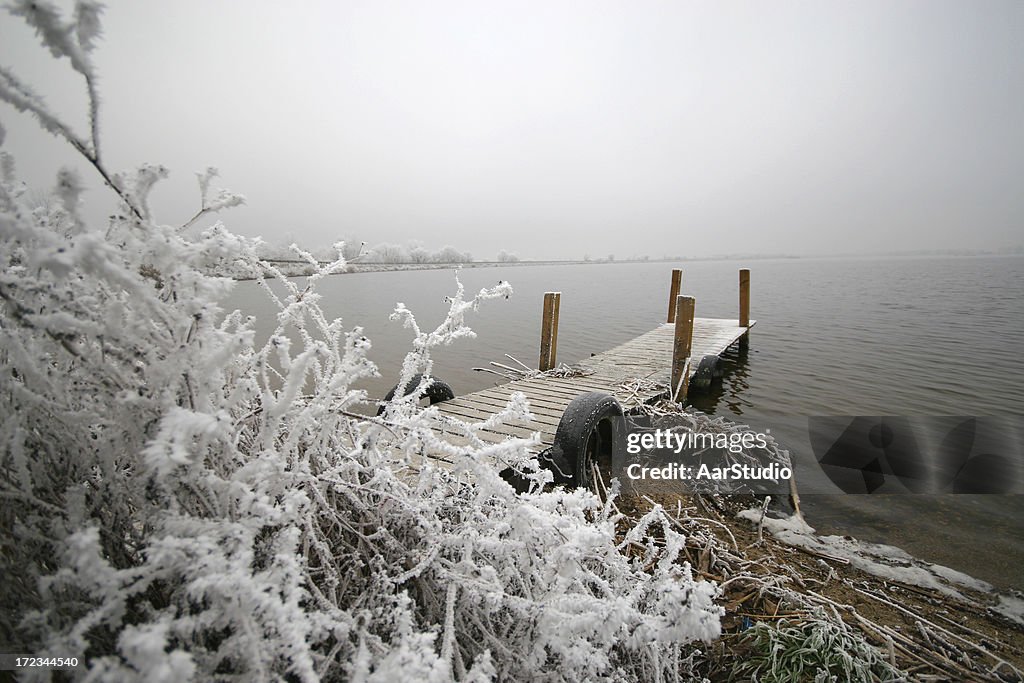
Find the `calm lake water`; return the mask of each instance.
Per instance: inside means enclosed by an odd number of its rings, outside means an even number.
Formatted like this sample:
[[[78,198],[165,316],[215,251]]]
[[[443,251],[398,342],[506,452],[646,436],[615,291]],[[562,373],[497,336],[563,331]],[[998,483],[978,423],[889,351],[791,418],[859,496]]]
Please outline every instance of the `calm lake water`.
[[[744,262],[719,261],[464,268],[459,275],[469,294],[507,279],[516,291],[512,298],[489,301],[466,320],[479,336],[436,351],[434,372],[462,395],[491,386],[501,378],[471,369],[496,361],[508,364],[507,352],[533,368],[537,363],[542,296],[545,291],[562,291],[557,360],[568,364],[628,340],[665,321],[671,267],[683,268],[683,293],[695,296],[697,316],[736,318],[738,267],[752,268],[752,317],[758,320],[747,355],[730,354],[722,385],[694,402],[702,410],[755,426],[776,424],[773,420],[814,415],[945,415],[1006,416],[1019,424],[1024,412],[1024,361],[1019,350],[1024,333],[1024,259],[1015,257],[957,258],[791,259]],[[966,571],[1001,588],[1024,588],[1024,495],[815,495],[803,497],[805,517],[821,532],[853,535],[863,540],[897,545],[921,558]],[[397,302],[407,304],[424,329],[437,325],[447,309],[445,298],[456,290],[453,270],[345,274],[328,278],[320,287],[326,314],[342,318],[347,328],[363,326],[382,376],[364,385],[377,398],[392,387],[413,333],[387,318]],[[272,330],[275,308],[254,282],[242,282],[225,304],[256,316],[263,339]],[[786,447],[785,427],[772,431]]]

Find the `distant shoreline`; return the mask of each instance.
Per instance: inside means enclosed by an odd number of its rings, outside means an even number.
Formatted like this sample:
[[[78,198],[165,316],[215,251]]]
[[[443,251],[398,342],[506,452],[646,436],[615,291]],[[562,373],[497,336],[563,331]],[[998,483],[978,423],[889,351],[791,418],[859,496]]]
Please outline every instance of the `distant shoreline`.
[[[359,273],[449,269],[460,268],[464,269],[500,267],[594,265],[728,261],[797,260],[861,258],[917,258],[940,257],[950,258],[991,257],[1024,257],[1024,252],[1017,250],[1002,251],[934,251],[815,255],[720,255],[716,256],[643,259],[548,260],[492,261],[474,261],[466,263],[417,263],[407,262],[391,263],[349,262],[337,275]],[[277,268],[287,277],[302,277],[311,275],[313,269],[308,261],[265,259],[265,262]],[[240,281],[253,280],[253,277],[234,277]],[[330,261],[319,261],[320,265],[327,265]]]
[[[358,273],[424,270],[536,266],[607,265],[647,263],[673,263],[703,261],[788,259],[807,258],[795,256],[724,256],[720,257],[699,257],[656,259],[590,260],[540,260],[518,261],[476,261],[462,263],[348,263],[345,270],[335,273],[339,275]],[[309,262],[296,260],[290,261],[267,259],[265,261],[282,271],[288,277],[304,277],[312,274],[312,267]],[[250,280],[255,278],[241,277],[237,280]],[[320,265],[328,265],[329,261],[320,261]]]

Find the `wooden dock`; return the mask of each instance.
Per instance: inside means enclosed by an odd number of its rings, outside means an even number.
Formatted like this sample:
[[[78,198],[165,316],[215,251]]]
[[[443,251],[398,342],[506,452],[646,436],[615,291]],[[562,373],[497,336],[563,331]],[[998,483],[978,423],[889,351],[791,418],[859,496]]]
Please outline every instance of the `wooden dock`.
[[[699,361],[706,356],[719,356],[735,343],[746,344],[747,334],[756,321],[749,320],[749,270],[740,272],[740,317],[736,319],[694,318],[694,299],[678,294],[681,272],[673,272],[668,322],[628,342],[575,364],[581,371],[581,375],[566,377],[543,375],[514,381],[436,404],[441,414],[465,422],[482,422],[506,406],[511,395],[521,391],[528,400],[534,420],[515,422],[478,433],[483,441],[495,443],[513,437],[529,437],[537,431],[541,434],[540,452],[552,444],[558,424],[568,404],[579,395],[589,392],[600,392],[614,395],[625,411],[666,393],[666,387],[677,386],[676,399],[685,399],[687,386],[697,372]],[[559,297],[550,293],[545,298],[540,364],[542,369],[554,367],[554,355],[557,344],[557,317]],[[464,438],[456,437],[453,429],[452,443],[461,442]]]
[[[441,413],[462,421],[480,422],[505,407],[512,392],[521,392],[527,397],[534,420],[507,424],[492,431],[481,431],[480,436],[483,441],[499,442],[510,436],[528,437],[534,432],[541,431],[542,450],[551,445],[559,420],[570,401],[580,394],[595,391],[614,395],[625,411],[663,394],[669,384],[675,326],[666,323],[632,340],[603,353],[591,357],[577,364],[586,375],[571,377],[539,377],[514,381],[437,404]],[[698,359],[706,355],[720,355],[748,331],[748,327],[740,327],[737,320],[694,318],[691,358]],[[690,363],[690,379],[696,370],[696,363]],[[637,383],[640,378],[649,381]]]

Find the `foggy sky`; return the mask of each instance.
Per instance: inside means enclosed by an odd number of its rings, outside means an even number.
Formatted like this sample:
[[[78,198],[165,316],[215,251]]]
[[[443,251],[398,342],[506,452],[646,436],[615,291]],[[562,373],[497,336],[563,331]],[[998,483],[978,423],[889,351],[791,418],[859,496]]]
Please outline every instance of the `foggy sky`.
[[[290,238],[312,248],[348,236],[373,242],[421,240],[429,249],[449,244],[485,259],[506,248],[525,258],[740,253],[802,254],[948,248],[994,249],[1024,243],[1024,2],[937,2],[398,2],[248,3],[243,2],[111,2],[105,13],[104,38],[94,53],[101,80],[104,153],[113,169],[160,162],[173,172],[154,194],[155,215],[164,223],[183,224],[199,204],[193,173],[211,165],[221,168],[220,184],[248,196],[248,205],[220,216],[230,230],[276,242]],[[85,90],[66,62],[57,65],[18,18],[0,16],[0,62],[12,69],[85,132]],[[74,158],[26,117],[0,103],[0,117],[23,177],[36,187],[51,186],[57,168]],[[114,198],[81,166],[91,188],[86,200],[97,219],[111,212]]]

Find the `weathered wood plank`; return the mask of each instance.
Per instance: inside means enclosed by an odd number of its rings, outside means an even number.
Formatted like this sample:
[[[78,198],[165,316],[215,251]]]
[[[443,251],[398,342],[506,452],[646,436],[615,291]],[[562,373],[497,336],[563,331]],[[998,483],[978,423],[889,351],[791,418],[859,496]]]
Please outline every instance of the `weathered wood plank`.
[[[472,395],[478,401],[473,404],[463,402],[454,406],[446,406],[446,408],[474,409],[483,408],[492,413],[498,412],[506,406],[507,402],[500,399]],[[533,414],[541,417],[546,416],[550,416],[556,418],[556,422],[564,410],[565,403],[560,404],[533,400],[528,396],[528,400],[530,400],[530,410]]]

